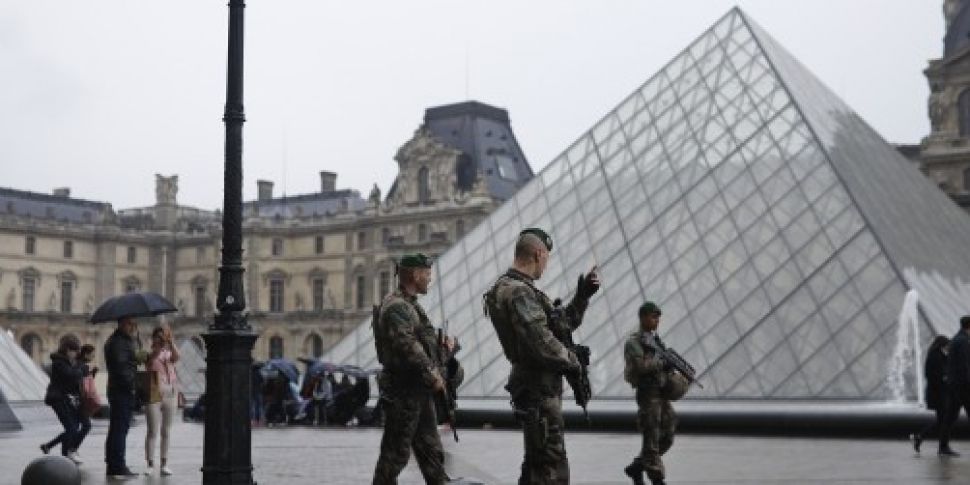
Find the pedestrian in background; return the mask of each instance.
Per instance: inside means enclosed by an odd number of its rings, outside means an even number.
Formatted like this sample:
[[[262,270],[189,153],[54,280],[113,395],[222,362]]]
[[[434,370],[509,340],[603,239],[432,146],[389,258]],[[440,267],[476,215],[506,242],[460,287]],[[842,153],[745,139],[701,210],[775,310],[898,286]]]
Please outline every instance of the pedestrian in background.
[[[947,385],[946,373],[948,346],[951,340],[944,336],[937,336],[933,341],[928,349],[924,367],[924,375],[926,380],[925,395],[925,401],[928,409],[935,411],[935,420],[931,423],[916,433],[910,435],[911,443],[918,454],[924,437],[931,433],[937,433],[939,441],[939,450],[942,455],[945,450],[949,450],[948,438],[942,429],[947,425],[946,421],[950,402],[950,391]]]
[[[79,465],[83,463],[76,451],[82,439],[80,431],[80,394],[82,378],[88,374],[88,367],[78,362],[77,357],[80,350],[80,343],[77,337],[70,335],[65,335],[60,340],[57,351],[51,354],[51,372],[50,381],[45,396],[45,403],[52,408],[64,428],[63,432],[49,442],[40,445],[42,452],[46,454],[59,443],[61,447],[62,455]]]
[[[152,475],[154,471],[154,460],[155,444],[160,434],[160,475],[169,476],[173,474],[168,465],[168,457],[171,429],[178,404],[178,381],[175,365],[180,356],[177,348],[174,344],[170,327],[163,325],[154,329],[151,338],[151,349],[145,367],[150,371],[152,388],[149,401],[146,406],[146,416],[147,428],[145,448],[147,466],[146,475]]]
[[[78,363],[83,369],[85,374],[81,382],[81,403],[79,415],[79,433],[75,450],[76,453],[92,427],[91,417],[100,407],[100,401],[97,396],[94,381],[98,368],[90,363],[94,360],[95,346],[88,344],[82,346],[78,355]],[[89,390],[95,394],[93,396],[87,395]],[[97,406],[93,405],[92,400],[98,402]]]
[[[950,404],[945,431],[940,438],[948,443],[952,426],[958,419],[961,409],[965,409],[970,418],[970,315],[960,318],[960,329],[952,339],[950,343],[947,360],[946,373],[947,384],[950,391]],[[939,451],[940,456],[958,456],[958,453],[948,447]]]

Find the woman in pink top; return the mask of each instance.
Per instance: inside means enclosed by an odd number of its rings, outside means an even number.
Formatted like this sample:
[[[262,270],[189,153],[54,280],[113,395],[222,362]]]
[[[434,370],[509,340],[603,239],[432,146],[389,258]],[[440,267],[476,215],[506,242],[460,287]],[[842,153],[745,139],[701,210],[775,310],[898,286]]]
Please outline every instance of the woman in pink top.
[[[170,432],[178,404],[178,380],[174,364],[179,360],[178,348],[174,345],[171,329],[166,325],[154,328],[152,334],[152,347],[146,363],[147,369],[155,373],[153,382],[157,382],[160,399],[156,402],[151,402],[146,405],[147,431],[145,447],[147,466],[146,474],[151,475],[154,470],[154,456],[155,442],[160,430],[161,437],[160,456],[160,475],[169,476],[172,472],[167,465]]]

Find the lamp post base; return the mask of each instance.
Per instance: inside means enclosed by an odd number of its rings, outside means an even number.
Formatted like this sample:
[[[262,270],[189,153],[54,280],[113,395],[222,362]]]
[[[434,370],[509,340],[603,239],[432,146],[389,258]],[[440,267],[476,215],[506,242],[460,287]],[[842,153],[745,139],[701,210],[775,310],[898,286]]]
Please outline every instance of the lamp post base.
[[[254,485],[251,453],[250,397],[251,393],[252,351],[257,335],[250,330],[243,331],[211,329],[202,335],[206,348],[206,380],[204,440],[204,451],[202,472],[204,485]]]

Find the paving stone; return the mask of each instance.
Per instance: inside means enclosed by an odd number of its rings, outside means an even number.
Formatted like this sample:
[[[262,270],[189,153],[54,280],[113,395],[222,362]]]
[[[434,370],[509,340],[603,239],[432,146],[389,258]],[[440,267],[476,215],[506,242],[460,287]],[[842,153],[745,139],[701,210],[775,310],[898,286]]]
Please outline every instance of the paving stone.
[[[925,442],[923,456],[915,456],[907,440],[773,438],[728,436],[679,435],[666,459],[670,484],[907,484],[967,483],[970,476],[970,443],[955,441],[954,448],[966,452],[961,458],[942,460],[935,455],[935,442]],[[381,429],[343,428],[274,427],[253,429],[253,456],[255,480],[262,485],[370,484],[381,435]],[[461,430],[459,444],[453,441],[449,432],[442,432],[449,471],[453,476],[473,477],[490,484],[515,484],[522,453],[522,436],[514,430]],[[573,432],[566,434],[573,484],[627,484],[622,468],[638,450],[639,435],[592,432]],[[52,412],[35,411],[36,418],[28,420],[23,431],[0,432],[0,485],[19,484],[22,471],[31,460],[41,455],[37,445],[60,432]],[[178,421],[175,425],[169,463],[176,475],[166,478],[142,477],[124,483],[201,484],[203,425]],[[104,485],[103,445],[108,421],[96,420],[92,432],[80,449],[84,485]],[[133,471],[144,472],[144,417],[139,416],[129,434],[127,460]],[[399,480],[402,485],[424,483],[412,459]]]

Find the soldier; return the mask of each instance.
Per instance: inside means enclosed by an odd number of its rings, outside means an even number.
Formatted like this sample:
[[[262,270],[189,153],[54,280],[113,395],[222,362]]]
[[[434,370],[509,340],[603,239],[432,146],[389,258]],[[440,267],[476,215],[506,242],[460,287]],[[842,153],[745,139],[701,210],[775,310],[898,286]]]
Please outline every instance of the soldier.
[[[578,289],[572,301],[565,308],[554,308],[552,300],[534,286],[534,281],[541,278],[553,246],[551,238],[541,229],[531,228],[522,231],[517,240],[513,265],[485,295],[486,310],[491,319],[512,369],[506,389],[510,392],[517,420],[523,425],[525,457],[521,466],[520,484],[569,484],[569,472],[563,433],[564,425],[561,410],[562,378],[564,374],[580,373],[580,365],[575,354],[554,337],[550,327],[556,325],[569,333],[580,326],[589,298],[600,288],[595,266],[588,274],[579,277]]]
[[[398,268],[399,288],[384,299],[379,309],[375,310],[377,317],[374,322],[375,346],[383,369],[378,377],[385,422],[380,454],[375,469],[373,485],[397,484],[397,477],[406,465],[413,447],[420,470],[427,484],[445,484],[449,479],[444,470],[444,452],[437,428],[437,420],[433,401],[435,393],[443,393],[446,384],[442,376],[439,356],[445,354],[439,347],[443,344],[450,355],[454,341],[446,337],[441,344],[424,310],[417,301],[417,295],[426,294],[431,280],[431,259],[421,253],[402,256]],[[460,368],[456,380],[459,385],[463,374]]]
[[[657,331],[661,316],[660,308],[652,302],[646,302],[639,309],[640,329],[631,335],[625,344],[624,353],[625,358],[624,379],[635,388],[638,407],[638,426],[642,434],[642,452],[623,470],[633,481],[634,485],[644,485],[643,476],[644,471],[654,485],[664,485],[665,472],[661,457],[672,446],[677,420],[676,415],[670,403],[670,399],[678,399],[686,392],[687,380],[664,363],[659,354],[665,349]]]

